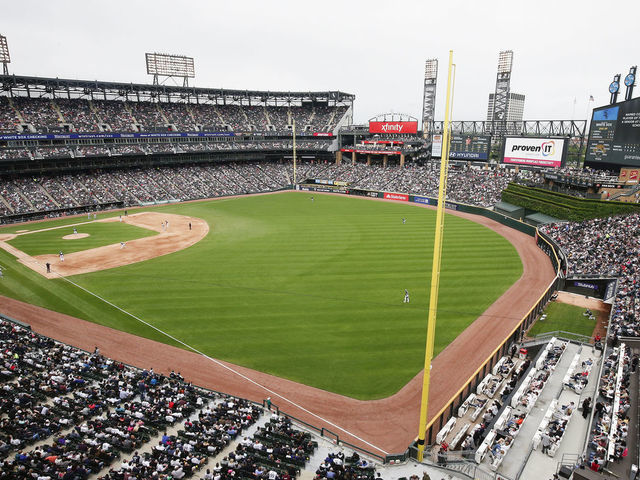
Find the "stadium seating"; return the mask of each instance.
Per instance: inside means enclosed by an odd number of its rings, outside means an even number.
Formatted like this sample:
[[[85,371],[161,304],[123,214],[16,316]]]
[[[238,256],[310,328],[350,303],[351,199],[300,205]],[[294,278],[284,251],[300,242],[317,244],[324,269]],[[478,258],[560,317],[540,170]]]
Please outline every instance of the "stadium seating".
[[[331,132],[347,111],[347,107],[330,107],[326,105],[308,103],[291,107],[271,106],[224,105],[135,101],[71,99],[54,98],[50,99],[21,97],[0,97],[0,133],[17,133],[20,124],[30,124],[34,132],[41,133],[58,131],[95,132],[105,131],[126,132],[144,131],[148,132],[173,130],[185,132],[196,131],[198,126],[207,131],[223,131],[227,125],[234,131],[241,132],[274,130],[280,132],[289,132],[294,119],[299,132]]]

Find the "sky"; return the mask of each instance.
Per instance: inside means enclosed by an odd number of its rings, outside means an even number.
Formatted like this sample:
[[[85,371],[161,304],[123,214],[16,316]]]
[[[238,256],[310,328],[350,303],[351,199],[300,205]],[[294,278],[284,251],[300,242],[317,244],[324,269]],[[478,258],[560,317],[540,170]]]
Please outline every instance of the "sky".
[[[511,91],[526,95],[524,118],[528,120],[561,119],[587,119],[588,109],[609,103],[608,86],[616,72],[625,76],[631,66],[640,63],[640,44],[637,39],[637,20],[640,16],[640,0],[608,2],[590,0],[482,1],[347,1],[217,1],[113,0],[106,2],[65,0],[47,1],[5,2],[0,20],[0,34],[6,35],[11,55],[10,74],[93,80],[150,83],[152,78],[146,74],[144,52],[156,52],[194,56],[196,76],[191,85],[216,88],[290,91],[313,91],[336,90],[355,94],[354,121],[362,124],[375,115],[392,112],[421,117],[425,59],[439,59],[436,120],[443,120],[449,50],[453,50],[456,73],[453,120],[485,120],[488,96],[494,89],[500,50],[514,50]]]

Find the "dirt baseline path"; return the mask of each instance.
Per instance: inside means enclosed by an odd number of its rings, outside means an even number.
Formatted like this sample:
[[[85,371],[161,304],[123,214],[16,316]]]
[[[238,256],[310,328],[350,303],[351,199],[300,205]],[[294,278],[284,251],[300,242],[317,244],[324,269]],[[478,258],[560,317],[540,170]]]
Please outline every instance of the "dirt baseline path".
[[[4,297],[0,297],[0,311],[10,317],[29,323],[34,331],[88,350],[99,346],[103,354],[119,361],[165,373],[179,370],[187,380],[203,386],[260,402],[268,396],[284,411],[313,425],[326,428],[338,434],[342,439],[379,454],[403,452],[417,435],[422,378],[421,371],[396,394],[384,399],[372,401],[360,401],[224,362],[214,363],[201,355],[47,310]],[[432,369],[429,414],[430,418],[442,408],[514,327],[550,284],[555,275],[548,257],[537,247],[533,238],[487,218],[453,211],[447,212],[484,225],[500,234],[515,246],[523,263],[523,273],[520,279],[434,359]]]
[[[10,240],[16,236],[11,234],[0,237],[0,247],[17,257],[20,263],[48,278],[55,278],[99,271],[139,262],[185,249],[203,239],[209,231],[209,225],[202,219],[180,215],[156,212],[141,212],[126,216],[114,217],[95,221],[103,223],[121,222],[158,232],[157,235],[127,241],[124,246],[118,243],[77,252],[65,254],[63,262],[57,254],[40,255],[32,257],[8,244],[4,240]],[[51,265],[51,273],[46,272],[46,262]],[[167,229],[162,226],[165,221],[169,222]],[[24,234],[34,233],[39,230],[35,230]],[[83,234],[75,234],[77,239]]]

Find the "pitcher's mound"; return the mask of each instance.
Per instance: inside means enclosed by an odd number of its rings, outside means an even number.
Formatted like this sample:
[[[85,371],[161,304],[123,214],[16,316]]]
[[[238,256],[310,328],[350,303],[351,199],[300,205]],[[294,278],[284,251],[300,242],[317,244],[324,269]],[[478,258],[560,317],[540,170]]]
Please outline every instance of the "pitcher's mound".
[[[84,238],[90,236],[89,234],[85,233],[79,233],[75,234],[71,234],[63,236],[62,238],[66,240],[70,240]]]

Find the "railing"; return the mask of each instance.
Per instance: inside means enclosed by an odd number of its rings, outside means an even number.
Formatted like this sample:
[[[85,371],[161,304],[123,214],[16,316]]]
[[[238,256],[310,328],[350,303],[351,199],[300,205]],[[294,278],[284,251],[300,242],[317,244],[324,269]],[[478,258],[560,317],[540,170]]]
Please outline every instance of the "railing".
[[[534,337],[536,341],[541,340],[549,339],[553,337],[558,337],[576,341],[587,344],[591,342],[592,338],[591,337],[571,332],[560,330],[556,330],[556,331],[540,333]]]

